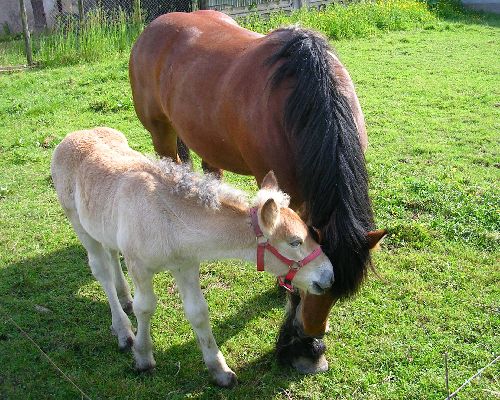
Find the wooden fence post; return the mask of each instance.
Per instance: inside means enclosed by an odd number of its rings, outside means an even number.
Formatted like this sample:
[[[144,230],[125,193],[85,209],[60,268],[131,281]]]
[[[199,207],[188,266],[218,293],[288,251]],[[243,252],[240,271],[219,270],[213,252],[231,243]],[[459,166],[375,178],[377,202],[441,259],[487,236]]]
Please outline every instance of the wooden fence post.
[[[292,3],[292,9],[297,10],[301,8],[302,6],[302,0],[293,0]]]
[[[203,10],[208,9],[208,2],[209,4],[208,0],[198,0],[198,8],[199,10]]]
[[[83,0],[78,0],[78,13],[80,22],[82,22],[84,17],[84,11],[83,4]]]
[[[24,37],[25,47],[25,49],[28,65],[32,65],[33,63],[33,57],[32,52],[31,39],[28,24],[26,10],[24,0],[19,0],[20,2],[20,9],[21,19]]]

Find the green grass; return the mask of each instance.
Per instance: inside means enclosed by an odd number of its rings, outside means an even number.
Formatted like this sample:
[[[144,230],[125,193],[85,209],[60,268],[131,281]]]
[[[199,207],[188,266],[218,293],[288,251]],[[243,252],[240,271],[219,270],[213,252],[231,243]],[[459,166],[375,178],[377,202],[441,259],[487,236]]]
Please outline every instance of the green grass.
[[[454,389],[500,353],[499,316],[500,282],[498,240],[499,224],[499,100],[498,71],[500,67],[499,29],[487,25],[449,22],[446,29],[402,32],[335,42],[338,53],[352,75],[366,117],[370,143],[367,155],[373,204],[379,227],[389,227],[391,234],[374,258],[382,280],[372,275],[355,299],[335,306],[330,317],[332,331],[326,337],[329,372],[307,377],[277,366],[272,351],[282,317],[284,301],[268,274],[258,274],[253,266],[233,261],[207,264],[202,267],[202,284],[209,304],[215,336],[229,364],[239,375],[240,384],[233,390],[221,390],[210,383],[190,328],[185,319],[170,274],[159,274],[154,282],[160,303],[152,322],[157,370],[151,375],[138,375],[133,371],[131,353],[121,354],[109,330],[110,316],[104,293],[91,276],[83,249],[58,205],[49,177],[49,162],[54,147],[69,131],[99,125],[111,126],[125,132],[133,149],[152,153],[151,139],[135,116],[128,83],[126,54],[112,60],[0,75],[0,291],[0,307],[20,325],[91,398],[142,399],[150,398],[241,399],[445,399],[443,353],[449,353],[450,387]],[[0,397],[9,399],[78,398],[78,392],[64,380],[2,314],[0,325]],[[494,399],[500,391],[500,365],[496,364],[460,393],[459,399]],[[252,192],[256,188],[251,178],[227,174],[227,180]]]
[[[19,38],[6,41],[0,41],[0,66],[9,66],[17,65],[26,64],[26,57],[24,51],[24,42]]]

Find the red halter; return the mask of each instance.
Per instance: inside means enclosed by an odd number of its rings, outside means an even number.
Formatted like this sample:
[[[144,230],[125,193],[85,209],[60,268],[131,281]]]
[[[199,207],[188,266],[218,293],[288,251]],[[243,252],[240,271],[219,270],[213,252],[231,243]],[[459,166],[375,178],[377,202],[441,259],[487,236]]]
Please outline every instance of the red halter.
[[[294,290],[292,283],[292,281],[299,270],[301,268],[319,256],[322,252],[321,248],[318,247],[302,260],[298,261],[292,260],[280,254],[279,250],[277,249],[269,243],[269,239],[265,237],[259,225],[258,220],[257,207],[250,208],[251,223],[255,233],[258,245],[257,248],[257,271],[264,271],[264,254],[266,249],[270,251],[273,255],[289,267],[289,271],[284,278],[280,276],[278,278],[279,285],[290,291]]]

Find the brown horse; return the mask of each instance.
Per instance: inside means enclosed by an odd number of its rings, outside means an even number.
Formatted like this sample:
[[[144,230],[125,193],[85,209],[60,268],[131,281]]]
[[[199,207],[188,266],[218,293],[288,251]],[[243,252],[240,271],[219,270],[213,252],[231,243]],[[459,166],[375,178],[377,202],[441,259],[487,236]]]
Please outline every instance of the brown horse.
[[[328,314],[335,301],[355,293],[366,274],[370,261],[370,251],[380,240],[386,231],[374,231],[373,215],[368,194],[368,181],[363,152],[367,145],[364,118],[350,77],[323,37],[311,31],[294,27],[276,30],[264,36],[239,27],[230,17],[216,11],[199,11],[190,14],[174,13],[161,16],[151,23],[139,37],[132,51],[129,68],[134,104],[138,117],[151,134],[156,151],[163,156],[178,157],[177,138],[202,157],[205,169],[216,173],[223,169],[254,176],[259,183],[268,172],[273,169],[282,188],[291,195],[292,205],[319,234],[323,249],[333,264],[335,276],[331,292],[320,297],[304,293],[290,295],[287,319],[281,330],[277,345],[278,360],[305,372],[324,371],[328,365],[323,355],[325,348],[321,338],[326,329]]]

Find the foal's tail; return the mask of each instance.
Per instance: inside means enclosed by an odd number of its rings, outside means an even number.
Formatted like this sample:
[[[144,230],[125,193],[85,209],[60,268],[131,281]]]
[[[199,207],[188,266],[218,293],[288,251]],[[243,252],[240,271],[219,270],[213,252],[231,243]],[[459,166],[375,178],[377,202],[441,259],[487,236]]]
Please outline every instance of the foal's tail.
[[[284,125],[291,144],[295,151],[295,165],[300,189],[306,205],[306,211],[314,226],[320,229],[323,235],[322,247],[332,262],[335,271],[334,296],[345,297],[354,293],[365,276],[370,262],[367,234],[373,227],[373,216],[368,193],[368,181],[365,161],[352,111],[346,97],[341,93],[339,81],[332,67],[331,49],[326,39],[310,30],[295,28],[286,28],[271,32],[280,40],[281,46],[267,61],[268,65],[278,65],[271,79],[272,87],[276,87],[284,82],[295,81],[295,87],[286,102],[284,113]]]

